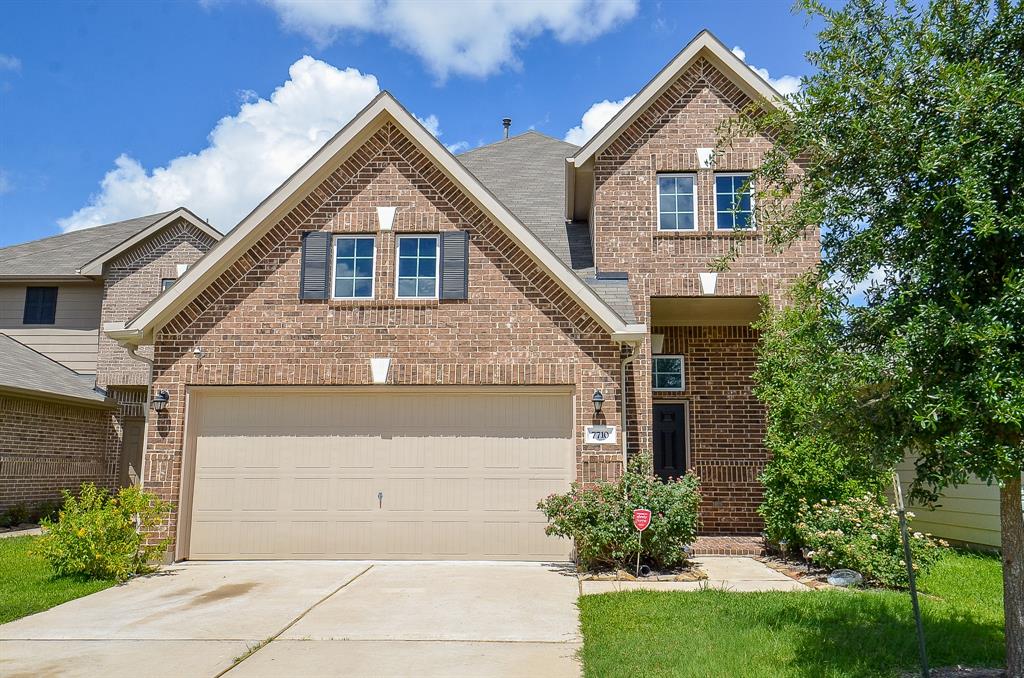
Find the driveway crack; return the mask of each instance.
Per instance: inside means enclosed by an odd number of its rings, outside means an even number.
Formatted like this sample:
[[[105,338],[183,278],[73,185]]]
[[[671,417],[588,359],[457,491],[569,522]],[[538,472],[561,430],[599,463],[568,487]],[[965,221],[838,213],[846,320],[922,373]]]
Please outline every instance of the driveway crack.
[[[345,581],[306,609],[271,636],[261,641],[236,660],[231,666],[216,674],[213,678],[220,678],[234,669],[268,645],[277,639],[314,609],[354,582],[367,572],[372,569],[374,565],[370,564],[356,575]]]

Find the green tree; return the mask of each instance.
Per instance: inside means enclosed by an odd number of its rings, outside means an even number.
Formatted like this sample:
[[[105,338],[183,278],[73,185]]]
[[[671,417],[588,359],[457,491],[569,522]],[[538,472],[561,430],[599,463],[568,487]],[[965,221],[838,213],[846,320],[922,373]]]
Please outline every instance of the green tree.
[[[1008,675],[1024,677],[1024,519],[1021,496],[1024,434],[1024,9],[1011,0],[851,0],[838,9],[803,0],[802,5],[821,26],[818,48],[807,55],[815,71],[781,109],[760,103],[738,118],[731,133],[764,133],[776,143],[752,178],[759,200],[759,219],[772,243],[782,246],[806,230],[821,227],[823,260],[815,288],[837,308],[839,323],[823,356],[847,360],[845,384],[823,377],[822,388],[845,389],[833,425],[849,455],[894,464],[910,449],[918,458],[913,494],[920,499],[932,499],[944,488],[965,482],[971,474],[1000,485]],[[871,280],[862,296],[854,289]]]

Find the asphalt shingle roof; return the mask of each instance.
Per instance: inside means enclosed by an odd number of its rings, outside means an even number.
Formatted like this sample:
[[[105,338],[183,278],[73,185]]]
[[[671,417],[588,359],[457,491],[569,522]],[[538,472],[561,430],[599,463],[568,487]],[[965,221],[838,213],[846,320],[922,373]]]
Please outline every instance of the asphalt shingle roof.
[[[626,280],[597,280],[595,273],[590,227],[586,222],[567,222],[565,218],[565,159],[574,155],[579,147],[534,131],[529,132],[463,153],[457,157],[524,225],[601,297],[627,322],[635,322],[635,316]]]
[[[166,216],[169,212],[163,212],[49,237],[21,244],[0,248],[0,277],[62,276],[75,276],[79,268]]]
[[[5,335],[0,334],[0,388],[6,387],[15,389],[99,403],[105,403],[105,396],[94,389],[94,377],[79,374]]]

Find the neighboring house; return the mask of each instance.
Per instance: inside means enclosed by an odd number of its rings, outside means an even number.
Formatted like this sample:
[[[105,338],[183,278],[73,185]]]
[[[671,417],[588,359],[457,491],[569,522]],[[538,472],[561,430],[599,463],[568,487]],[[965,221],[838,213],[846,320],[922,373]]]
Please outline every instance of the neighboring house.
[[[537,500],[570,485],[617,478],[626,455],[652,451],[655,471],[666,478],[694,470],[703,480],[702,530],[709,535],[756,534],[760,529],[763,410],[751,393],[757,334],[750,326],[764,298],[778,305],[796,278],[820,260],[816,232],[777,254],[766,243],[744,182],[770,144],[765,138],[744,138],[710,164],[720,123],[756,97],[778,102],[777,93],[714,37],[703,31],[583,148],[530,132],[454,157],[388,93],[383,92],[165,293],[128,322],[107,323],[103,331],[126,346],[154,346],[153,389],[165,401],[149,424],[142,484],[178,506],[166,527],[177,558],[565,559],[570,545],[546,536]],[[711,264],[735,243],[739,257],[712,285]]]
[[[58,498],[61,489],[74,488],[86,480],[111,489],[138,479],[143,444],[148,365],[136,360],[98,331],[102,323],[128,320],[169,286],[222,236],[184,207],[171,211],[0,248],[0,408],[0,511],[17,504],[31,505]],[[148,347],[139,354],[152,355]]]

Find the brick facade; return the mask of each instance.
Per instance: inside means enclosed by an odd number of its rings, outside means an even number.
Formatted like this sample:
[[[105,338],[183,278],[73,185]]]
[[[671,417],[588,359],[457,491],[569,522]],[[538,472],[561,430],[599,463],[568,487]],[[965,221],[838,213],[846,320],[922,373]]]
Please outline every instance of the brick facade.
[[[178,278],[177,265],[192,265],[216,242],[211,237],[182,218],[162,229],[154,236],[108,262],[104,266],[104,292],[101,317],[101,327],[106,323],[130,320],[161,292],[161,280]],[[112,386],[146,385],[148,381],[147,366],[131,358],[126,351],[101,332],[99,340],[97,362],[97,384],[102,387]],[[152,347],[140,347],[138,354],[151,357]]]
[[[76,490],[84,482],[93,482],[98,486],[113,490],[116,486],[118,467],[118,440],[114,426],[114,410],[9,396],[0,396],[0,481],[0,511],[20,503],[31,509],[42,502],[60,499],[62,489]]]
[[[703,57],[682,73],[595,161],[594,224],[595,260],[598,270],[626,272],[638,322],[657,326],[659,318],[651,317],[651,297],[700,297],[699,272],[710,271],[710,263],[736,247],[739,255],[718,278],[716,295],[762,297],[780,305],[796,278],[813,267],[820,259],[817,233],[809,234],[781,254],[772,250],[761,232],[732,233],[715,230],[714,173],[748,171],[758,166],[771,141],[762,137],[737,138],[716,160],[713,170],[699,167],[697,148],[715,148],[721,124],[741,111],[749,101],[740,88]],[[702,478],[706,497],[702,509],[703,531],[717,533],[747,533],[760,530],[762,522],[755,512],[762,495],[757,476],[768,457],[763,447],[763,413],[750,391],[757,337],[746,327],[678,327],[650,330],[667,335],[663,353],[672,353],[671,342],[678,342],[692,354],[689,367],[691,379],[685,398],[690,399],[691,464]],[[657,231],[657,175],[662,172],[696,173],[697,231]],[[631,449],[646,451],[652,447],[651,341],[647,338],[629,370],[630,390],[637,395],[629,401]]]
[[[423,385],[567,385],[575,388],[577,428],[595,421],[613,423],[617,420],[617,376],[620,348],[599,325],[390,122],[384,125],[230,268],[157,334],[154,388],[168,390],[171,404],[150,426],[144,485],[175,502],[180,491],[186,388],[191,385],[230,384],[370,385],[369,357],[392,356],[391,383]],[[299,301],[300,234],[310,230],[377,235],[375,300]],[[465,301],[398,300],[394,298],[395,234],[433,233],[454,229],[470,231],[469,299]],[[577,477],[583,481],[599,480],[619,471],[618,450],[613,446],[587,447],[577,438]],[[377,232],[377,205],[398,205],[393,232]],[[601,420],[593,420],[590,398],[596,388],[608,397]],[[192,354],[197,345],[206,353],[201,359]]]

